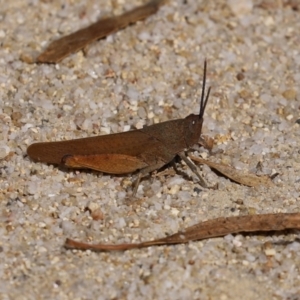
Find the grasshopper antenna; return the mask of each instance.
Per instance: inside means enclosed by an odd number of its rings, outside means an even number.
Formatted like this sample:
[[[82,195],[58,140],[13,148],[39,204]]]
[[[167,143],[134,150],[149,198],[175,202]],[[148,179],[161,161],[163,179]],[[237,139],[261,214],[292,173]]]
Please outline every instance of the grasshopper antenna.
[[[202,87],[201,98],[200,107],[199,118],[202,119],[204,114],[205,109],[208,101],[211,88],[210,86],[208,89],[208,91],[206,97],[205,96],[206,77],[207,69],[207,61],[205,58],[204,65],[204,69],[203,80]]]

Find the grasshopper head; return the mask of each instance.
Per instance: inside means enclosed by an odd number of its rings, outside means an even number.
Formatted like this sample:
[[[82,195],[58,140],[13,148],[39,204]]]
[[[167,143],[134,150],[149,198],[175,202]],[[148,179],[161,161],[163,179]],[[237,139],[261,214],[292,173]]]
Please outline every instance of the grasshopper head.
[[[208,101],[211,88],[210,86],[206,95],[205,97],[206,72],[206,70],[207,64],[205,60],[204,67],[204,71],[202,89],[199,115],[192,114],[188,116],[184,119],[184,131],[187,147],[191,147],[197,143],[201,134],[203,121],[203,117],[206,106]]]

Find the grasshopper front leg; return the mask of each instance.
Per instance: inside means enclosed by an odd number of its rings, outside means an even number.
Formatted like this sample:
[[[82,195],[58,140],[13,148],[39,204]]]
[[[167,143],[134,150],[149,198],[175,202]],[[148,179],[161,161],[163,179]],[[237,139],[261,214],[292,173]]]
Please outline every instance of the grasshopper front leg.
[[[196,165],[191,161],[189,159],[184,152],[181,152],[177,154],[179,155],[179,156],[187,165],[197,176],[199,178],[200,184],[203,188],[208,188],[208,186],[204,179],[203,178],[199,173]]]
[[[150,173],[163,167],[163,166],[167,163],[161,160],[159,160],[154,164],[140,170],[136,179],[134,185],[132,196],[135,197],[136,193],[137,193],[138,187],[142,178]]]

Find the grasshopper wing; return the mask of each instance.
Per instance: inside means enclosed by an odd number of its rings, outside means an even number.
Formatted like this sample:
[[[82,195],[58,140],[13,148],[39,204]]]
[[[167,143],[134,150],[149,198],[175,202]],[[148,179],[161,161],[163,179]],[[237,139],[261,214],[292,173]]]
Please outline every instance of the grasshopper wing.
[[[68,156],[83,156],[111,154],[124,155],[128,157],[132,157],[131,160],[135,159],[135,157],[140,157],[141,153],[153,152],[158,148],[163,146],[162,143],[150,135],[139,130],[100,136],[56,142],[36,143],[29,146],[27,152],[30,158],[36,161],[54,164],[61,164],[63,157]],[[116,158],[114,155],[109,158],[112,160]]]

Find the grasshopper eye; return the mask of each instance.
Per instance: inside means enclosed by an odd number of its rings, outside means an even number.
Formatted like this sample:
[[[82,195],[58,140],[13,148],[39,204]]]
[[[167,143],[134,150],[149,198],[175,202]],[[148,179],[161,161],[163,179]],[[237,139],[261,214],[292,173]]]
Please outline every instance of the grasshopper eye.
[[[189,125],[188,124],[189,128],[190,133],[191,132],[195,132],[195,131],[197,127],[197,120],[193,119],[195,120],[192,120],[188,123]]]

